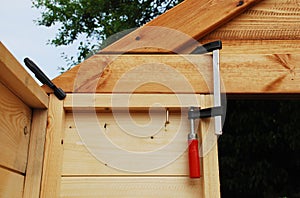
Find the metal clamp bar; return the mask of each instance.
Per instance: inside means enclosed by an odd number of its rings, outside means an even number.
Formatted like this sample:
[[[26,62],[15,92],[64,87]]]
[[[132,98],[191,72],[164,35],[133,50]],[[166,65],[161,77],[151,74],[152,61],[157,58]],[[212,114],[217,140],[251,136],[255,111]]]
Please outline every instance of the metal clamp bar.
[[[219,61],[220,63],[219,49],[217,49],[213,51],[213,70],[214,92],[213,96],[214,100],[214,107],[222,106],[221,105],[221,93],[220,80],[220,76]],[[222,135],[222,120],[221,116],[217,116],[214,118],[215,126],[215,134],[218,135]]]
[[[209,52],[212,52],[213,56],[213,104],[214,108],[222,107],[221,106],[221,97],[220,76],[220,67],[219,69],[220,57],[219,50],[222,49],[222,42],[220,41],[214,41],[197,47],[196,49],[191,52],[191,54],[201,54]],[[219,115],[214,115],[215,133],[217,135],[221,135],[222,133],[222,116],[221,118],[222,113]],[[198,118],[202,118],[203,118],[203,114],[202,117],[201,116],[201,111],[203,112],[202,113],[208,114],[213,109],[208,109],[205,113],[205,110],[201,110],[199,112]]]

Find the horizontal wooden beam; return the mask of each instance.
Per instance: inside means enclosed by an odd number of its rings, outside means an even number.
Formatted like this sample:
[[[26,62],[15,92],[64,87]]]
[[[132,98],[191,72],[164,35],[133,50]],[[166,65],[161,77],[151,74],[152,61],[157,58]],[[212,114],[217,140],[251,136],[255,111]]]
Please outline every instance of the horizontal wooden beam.
[[[115,197],[175,197],[201,197],[203,190],[203,179],[192,180],[187,177],[62,177],[62,187],[60,197],[72,197],[76,196],[83,197],[108,197],[106,198]]]
[[[185,45],[189,45],[224,24],[255,4],[262,0],[245,0],[241,2],[237,0],[231,1],[221,1],[223,2],[207,0],[186,0],[172,9],[154,19],[145,25],[141,27],[117,41],[100,51],[100,53],[113,53],[136,52],[142,51],[145,53],[149,53],[153,52],[157,53],[166,52],[174,52],[178,53],[182,49],[186,47]]]
[[[168,94],[173,93],[198,93],[205,94],[212,93],[212,57],[209,55],[123,55],[119,56],[115,55],[96,55],[54,80],[56,84],[68,93],[152,93]],[[300,89],[299,84],[300,82],[298,62],[300,62],[300,54],[241,54],[237,53],[231,54],[221,52],[220,64],[221,76],[223,84],[223,92],[230,94],[300,94]]]
[[[161,108],[178,109],[191,106],[200,106],[200,95],[192,94],[151,94],[153,95],[145,94],[68,94],[64,102],[64,109],[69,111],[70,110],[77,110],[102,109],[121,108],[140,109],[154,107]]]
[[[33,108],[48,108],[48,96],[43,90],[28,73],[21,65],[11,53],[6,49],[4,45],[0,41],[0,81],[6,86],[27,105]]]
[[[300,54],[300,40],[245,40],[230,40],[222,39],[223,49],[222,47],[221,53],[222,55],[229,54],[256,54],[260,55],[279,54]],[[188,53],[197,47],[191,45],[184,50],[185,53]],[[209,39],[207,40],[201,40],[200,42],[204,44],[215,40],[213,39]]]

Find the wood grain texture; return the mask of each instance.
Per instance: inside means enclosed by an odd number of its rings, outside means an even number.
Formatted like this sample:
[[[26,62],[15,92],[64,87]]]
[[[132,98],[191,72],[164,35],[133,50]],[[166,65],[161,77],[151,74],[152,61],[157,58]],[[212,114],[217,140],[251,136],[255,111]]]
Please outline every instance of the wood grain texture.
[[[191,55],[187,56],[173,55],[124,55],[120,56],[114,55],[96,55],[89,59],[68,72],[53,80],[60,87],[67,92],[92,93],[96,92],[101,93],[130,93],[134,92],[139,93],[165,93],[182,93],[190,93],[194,91],[193,89],[201,88],[207,91],[207,85],[203,77],[209,81],[209,77],[211,77],[212,66],[212,57],[209,55]],[[191,79],[197,79],[197,83],[190,82]]]
[[[0,165],[14,170],[22,173],[26,173],[25,172],[27,161],[28,149],[30,133],[31,125],[31,109],[27,106],[16,96],[9,90],[0,82],[0,143],[1,147],[0,158]],[[26,136],[24,133],[25,130]]]
[[[220,186],[219,175],[218,152],[218,144],[217,146],[218,137],[215,135],[213,117],[208,119],[202,119],[200,126],[200,131],[202,142],[201,146],[202,160],[202,166],[203,188],[203,197],[218,198],[220,197]],[[201,104],[203,108],[210,107],[212,106],[213,102],[212,95],[201,95],[202,101],[201,99]]]
[[[229,39],[234,40],[238,39],[271,40],[291,40],[300,39],[300,32],[299,28],[300,16],[300,2],[297,0],[265,0],[260,3],[246,11],[238,17],[207,35],[204,39]]]
[[[119,112],[114,114],[110,113],[101,112],[97,114],[98,125],[91,128],[93,113],[80,113],[76,114],[68,113],[66,116],[66,123],[65,130],[63,168],[62,175],[65,176],[99,176],[104,175],[109,176],[128,175],[126,176],[139,175],[163,175],[184,176],[188,176],[187,155],[186,151],[187,145],[187,136],[189,129],[189,123],[184,114],[170,112],[169,119],[170,123],[165,126],[165,122],[154,121],[155,123],[160,124],[158,132],[153,127],[153,131],[144,137],[137,137],[138,134],[142,135],[143,133],[135,129],[130,125],[139,124],[146,124],[150,122],[149,113],[134,113],[130,119],[126,113]],[[97,132],[102,131],[107,139],[113,142],[115,146],[130,152],[146,152],[154,152],[159,149],[163,150],[158,153],[152,158],[147,158],[149,164],[154,160],[163,160],[166,154],[171,155],[178,153],[177,157],[173,159],[162,167],[156,170],[139,173],[123,171],[113,167],[117,164],[111,164],[102,158],[96,159],[92,153],[87,149],[86,144],[80,137],[78,133],[83,134],[82,128],[76,127],[81,119],[86,125],[85,130]],[[111,153],[112,149],[107,148],[103,142],[99,139],[98,144],[93,146],[103,150],[107,153]],[[166,146],[172,142],[174,143],[172,151],[162,149]],[[165,118],[165,112],[162,112],[162,115],[152,115]],[[128,163],[128,159],[124,159],[121,163]],[[89,138],[96,138],[95,134]],[[183,120],[180,119],[183,115]],[[89,122],[84,120],[91,120]]]
[[[60,181],[62,165],[63,147],[64,129],[63,131],[65,120],[65,113],[63,107],[63,101],[59,100],[51,93],[50,98],[48,114],[48,123],[46,135],[44,156],[43,171],[41,189],[41,197],[58,197],[60,190]]]
[[[21,175],[10,171],[1,167],[0,168],[0,197],[5,198],[19,198],[23,196],[23,192],[24,176]]]
[[[47,108],[48,102],[48,97],[47,95],[36,82],[20,64],[12,54],[6,49],[4,45],[0,41],[0,81],[6,86],[26,104],[30,107],[37,108]]]
[[[223,38],[222,42],[223,46],[222,50],[220,50],[221,56],[225,55],[226,54],[259,54],[263,55],[276,54],[299,54],[300,52],[300,40],[245,40],[224,40]],[[182,52],[189,53],[197,46],[191,46],[187,48]],[[201,40],[201,43],[207,43],[213,41],[214,41],[214,39],[210,39],[208,40]]]
[[[198,187],[202,185],[201,180],[190,180],[189,178],[181,177],[130,177],[132,178],[124,177],[117,177],[113,178],[109,177],[62,177],[62,186],[61,197],[85,197],[89,198],[94,197],[108,197],[106,198],[115,197],[154,197],[152,198],[161,197],[176,197],[180,198],[185,197],[201,197],[202,192],[201,188]]]
[[[196,94],[140,94],[83,94],[85,93],[79,94],[68,94],[64,101],[64,109],[68,111],[73,111],[71,110],[80,111],[86,110],[107,111],[105,112],[111,111],[112,108],[117,109],[121,109],[128,108],[131,110],[144,110],[148,111],[150,107],[155,108],[166,108],[174,110],[180,111],[180,108],[187,108],[190,106],[199,106],[200,102],[200,96]]]
[[[67,73],[56,79],[54,81],[67,92],[90,93],[171,93],[199,93],[204,94],[209,93],[212,88],[211,56],[205,55],[200,56],[194,55],[123,55],[111,62],[104,73],[110,73],[104,79],[101,75],[101,70],[93,70],[83,69],[87,72],[82,73],[78,72],[79,67],[75,67],[71,72]],[[244,54],[232,53],[234,54],[221,53],[220,62],[221,77],[224,84],[224,91],[228,94],[284,94],[291,93],[295,94],[300,93],[299,83],[300,83],[298,63],[300,60],[300,55],[296,53],[288,54]],[[95,62],[101,63],[110,56],[97,55],[93,58]],[[88,68],[94,65],[85,64],[81,67]],[[82,81],[78,80],[79,76],[82,76]]]
[[[44,147],[46,131],[47,117],[47,110],[33,109],[32,126],[29,149],[28,160],[25,179],[24,191],[23,198],[40,198],[40,190],[42,174],[43,163],[44,155]]]
[[[146,53],[166,51],[176,52],[180,52],[181,49],[201,38],[208,33],[232,19],[247,9],[260,1],[261,0],[244,0],[243,4],[239,5],[239,1],[235,0],[226,1],[208,0],[187,0],[180,4],[141,27],[117,41],[100,51],[102,53],[119,53],[139,51]]]

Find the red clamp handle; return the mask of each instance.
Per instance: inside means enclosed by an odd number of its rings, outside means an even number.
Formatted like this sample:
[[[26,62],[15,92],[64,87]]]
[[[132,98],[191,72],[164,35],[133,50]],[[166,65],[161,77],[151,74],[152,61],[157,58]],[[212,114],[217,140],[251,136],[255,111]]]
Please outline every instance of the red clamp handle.
[[[199,155],[198,144],[198,140],[196,139],[191,139],[193,140],[189,140],[189,164],[190,178],[200,178],[200,162]]]

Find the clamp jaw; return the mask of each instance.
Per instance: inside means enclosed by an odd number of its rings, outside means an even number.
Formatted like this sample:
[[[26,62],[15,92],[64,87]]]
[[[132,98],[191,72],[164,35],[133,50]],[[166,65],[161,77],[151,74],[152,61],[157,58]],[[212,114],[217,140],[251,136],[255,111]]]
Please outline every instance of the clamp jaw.
[[[200,171],[200,162],[198,144],[198,139],[197,134],[195,131],[195,119],[198,119],[211,117],[215,117],[214,121],[215,123],[215,135],[222,135],[222,127],[221,114],[222,116],[224,111],[221,105],[220,77],[219,66],[219,50],[222,49],[222,45],[221,41],[216,41],[197,47],[191,54],[201,54],[209,52],[213,52],[213,72],[214,92],[213,96],[214,100],[214,107],[204,109],[200,109],[195,107],[190,107],[188,113],[188,118],[190,122],[190,133],[188,134],[189,154],[189,162],[190,178],[199,178],[201,174]]]

